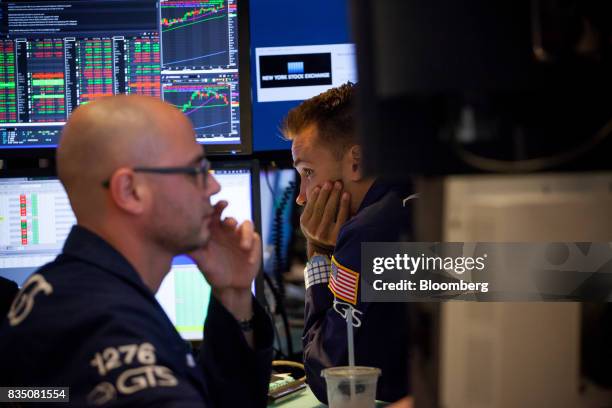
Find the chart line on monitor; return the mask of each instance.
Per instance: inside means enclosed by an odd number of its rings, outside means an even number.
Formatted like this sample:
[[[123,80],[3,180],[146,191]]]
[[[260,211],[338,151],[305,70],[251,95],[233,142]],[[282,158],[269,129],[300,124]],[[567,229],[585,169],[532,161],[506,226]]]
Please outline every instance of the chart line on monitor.
[[[218,126],[229,123],[230,122],[224,121],[226,122],[221,122],[205,126],[197,127],[199,128],[194,128],[194,130],[200,129],[209,128],[213,127]]]
[[[202,23],[208,21],[222,18],[227,17],[226,15],[222,15],[222,16],[213,17],[206,19],[194,22],[188,24],[184,24],[179,26],[167,29],[162,30],[163,33],[167,32],[172,31],[196,24]]]
[[[181,60],[169,62],[165,62],[164,66],[182,63],[184,62],[196,60],[210,57],[226,53],[228,51],[225,50],[217,52],[192,58]]]

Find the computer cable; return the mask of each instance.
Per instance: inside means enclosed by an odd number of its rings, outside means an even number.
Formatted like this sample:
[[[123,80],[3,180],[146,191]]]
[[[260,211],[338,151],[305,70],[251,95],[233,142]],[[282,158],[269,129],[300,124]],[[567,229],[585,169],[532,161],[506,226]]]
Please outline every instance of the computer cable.
[[[265,283],[268,285],[276,303],[275,311],[281,316],[282,323],[285,331],[285,335],[287,347],[287,356],[293,356],[293,351],[292,338],[291,336],[289,323],[287,315],[286,310],[283,303],[283,299],[276,287],[276,285],[272,279],[268,274],[264,272],[263,274]],[[283,355],[282,354],[282,346],[280,343],[280,336],[276,329],[276,325],[273,324],[276,336],[279,340],[279,354]],[[272,314],[272,311],[269,312]]]

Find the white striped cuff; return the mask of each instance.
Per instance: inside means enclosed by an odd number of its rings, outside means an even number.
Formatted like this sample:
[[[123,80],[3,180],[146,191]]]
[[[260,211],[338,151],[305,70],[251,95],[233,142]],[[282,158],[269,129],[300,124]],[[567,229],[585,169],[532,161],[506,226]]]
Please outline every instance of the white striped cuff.
[[[313,285],[323,283],[327,284],[328,283],[331,270],[331,260],[327,256],[317,255],[307,262],[306,266],[304,270],[304,274],[305,288],[307,289]]]

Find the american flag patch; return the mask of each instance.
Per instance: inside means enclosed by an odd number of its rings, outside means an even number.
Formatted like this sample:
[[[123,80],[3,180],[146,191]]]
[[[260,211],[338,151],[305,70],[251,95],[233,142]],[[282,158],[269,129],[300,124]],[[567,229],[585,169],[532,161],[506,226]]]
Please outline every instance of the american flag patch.
[[[357,301],[357,297],[359,277],[359,273],[353,271],[339,264],[335,257],[332,257],[331,272],[331,277],[328,286],[332,293],[338,298],[356,305]]]

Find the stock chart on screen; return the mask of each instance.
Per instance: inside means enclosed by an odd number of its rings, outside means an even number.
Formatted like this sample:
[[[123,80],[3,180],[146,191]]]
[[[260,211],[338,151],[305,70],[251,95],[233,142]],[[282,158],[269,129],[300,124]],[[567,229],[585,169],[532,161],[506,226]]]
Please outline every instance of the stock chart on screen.
[[[40,1],[10,1],[1,3],[2,35],[0,42],[0,149],[35,148],[54,147],[58,144],[62,127],[73,110],[98,98],[118,94],[139,94],[162,98],[184,112],[193,122],[198,143],[241,147],[237,0],[180,1],[176,0],[90,0]]]
[[[179,1],[171,0],[162,2],[162,10],[161,29],[163,37],[163,44],[164,66],[169,69],[185,67],[199,69],[237,67],[236,18],[236,4],[225,0],[193,1]],[[194,49],[198,50],[198,55],[194,55]]]
[[[190,118],[194,125],[195,132],[206,132],[222,134],[237,132],[238,119],[233,116],[237,112],[235,99],[238,92],[236,85],[237,81],[236,74],[221,74],[219,75],[200,75],[195,77],[188,75],[168,75],[162,85],[163,94],[166,101],[174,105]]]

